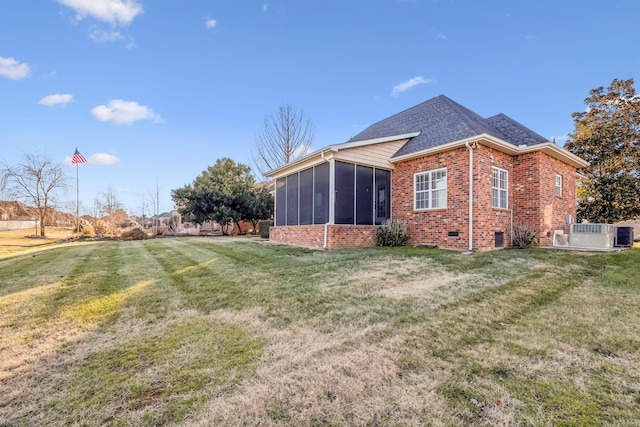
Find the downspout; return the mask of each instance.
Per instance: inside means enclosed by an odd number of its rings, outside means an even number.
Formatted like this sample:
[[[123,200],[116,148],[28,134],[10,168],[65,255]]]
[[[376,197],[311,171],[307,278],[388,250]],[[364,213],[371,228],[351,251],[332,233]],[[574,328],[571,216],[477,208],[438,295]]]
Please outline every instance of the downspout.
[[[335,190],[335,164],[333,159],[327,159],[324,154],[324,151],[321,151],[321,158],[329,163],[329,216],[328,220],[324,225],[324,236],[323,249],[326,249],[328,244],[328,226],[333,223],[334,214]]]
[[[465,145],[468,150],[469,154],[469,204],[468,208],[469,212],[469,240],[468,253],[473,253],[473,149],[477,147],[477,143],[473,142],[465,141]]]

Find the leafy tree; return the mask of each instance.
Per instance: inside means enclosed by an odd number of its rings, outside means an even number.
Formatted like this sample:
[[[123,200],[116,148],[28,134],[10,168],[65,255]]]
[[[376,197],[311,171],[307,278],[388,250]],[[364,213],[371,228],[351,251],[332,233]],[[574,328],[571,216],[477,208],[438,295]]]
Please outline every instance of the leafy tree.
[[[636,94],[633,84],[633,79],[624,80],[614,79],[606,90],[602,87],[591,90],[590,96],[584,100],[587,106],[586,111],[573,113],[575,129],[565,146],[568,150],[589,162],[589,166],[582,171],[585,177],[578,190],[578,219],[599,223],[612,223],[640,216],[640,96]]]
[[[14,166],[4,164],[1,172],[0,187],[13,199],[23,201],[27,204],[31,204],[37,209],[40,223],[40,236],[45,237],[45,226],[47,215],[52,208],[54,194],[56,189],[62,189],[67,187],[67,179],[63,170],[62,165],[54,163],[50,160],[42,158],[34,154],[26,154],[23,162]]]
[[[272,216],[274,208],[274,199],[272,193],[264,186],[257,186],[251,194],[251,199],[247,201],[247,211],[244,219],[251,222],[253,229],[257,231],[259,221],[270,218]]]
[[[276,114],[268,114],[265,118],[263,128],[256,138],[256,148],[252,156],[253,163],[261,174],[265,173],[290,162],[304,155],[310,150],[314,137],[314,130],[310,120],[305,120],[302,111],[296,111],[290,104],[279,107]]]
[[[248,166],[235,162],[229,158],[218,159],[215,165],[211,166],[195,179],[193,183],[171,191],[173,200],[183,218],[200,224],[208,220],[215,221],[221,225],[223,230],[231,223],[239,224],[243,220],[251,221],[254,216],[264,214],[271,215],[271,211],[261,210],[260,205],[269,203],[263,200],[265,196],[255,182],[251,170]]]

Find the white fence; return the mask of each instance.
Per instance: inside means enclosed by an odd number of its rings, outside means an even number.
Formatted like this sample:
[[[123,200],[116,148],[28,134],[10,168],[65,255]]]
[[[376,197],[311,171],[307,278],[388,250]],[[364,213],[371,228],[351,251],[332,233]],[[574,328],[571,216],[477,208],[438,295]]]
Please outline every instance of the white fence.
[[[7,221],[0,221],[0,231],[20,230],[39,227],[40,221],[32,220],[9,220]]]

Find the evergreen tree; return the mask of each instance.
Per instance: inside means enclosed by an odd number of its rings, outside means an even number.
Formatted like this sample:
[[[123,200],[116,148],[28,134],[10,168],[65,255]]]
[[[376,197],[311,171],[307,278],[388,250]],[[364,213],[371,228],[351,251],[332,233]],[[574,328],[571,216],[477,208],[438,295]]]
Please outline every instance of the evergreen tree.
[[[578,220],[586,220],[597,223],[614,223],[640,216],[640,96],[636,94],[633,84],[633,79],[624,80],[614,79],[607,89],[600,87],[590,91],[590,96],[585,99],[586,111],[572,113],[575,128],[564,148],[588,161],[590,165],[581,171],[585,177],[580,184],[578,191]]]

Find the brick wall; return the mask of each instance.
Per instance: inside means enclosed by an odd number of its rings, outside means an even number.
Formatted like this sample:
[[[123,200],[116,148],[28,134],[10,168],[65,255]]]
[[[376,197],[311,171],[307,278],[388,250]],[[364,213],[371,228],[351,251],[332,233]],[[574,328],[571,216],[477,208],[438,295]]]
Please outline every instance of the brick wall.
[[[274,226],[270,227],[269,236],[270,241],[287,244],[311,247],[323,248],[324,242],[324,225],[308,225],[304,226]]]
[[[474,224],[473,247],[481,250],[494,249],[496,245],[496,233],[502,233],[504,239],[503,246],[507,247],[511,245],[510,238],[510,232],[512,209],[514,204],[513,193],[514,184],[513,163],[513,157],[489,147],[480,145],[474,151]],[[506,209],[493,207],[492,194],[492,188],[493,166],[508,171],[508,181],[507,186],[508,196]]]
[[[406,223],[408,228],[409,238],[408,245],[434,245],[440,247],[463,250],[468,248],[468,153],[465,147],[445,152],[413,159],[397,164],[392,176],[392,217]],[[414,210],[414,174],[447,167],[447,209]],[[457,236],[450,236],[449,233],[457,233]]]
[[[377,226],[357,225],[329,225],[327,228],[327,249],[355,248],[356,247],[370,247],[376,245],[376,234]],[[306,226],[285,226],[271,227],[269,239],[274,242],[309,247],[320,248],[324,248],[324,225],[308,225]]]
[[[376,246],[376,231],[379,226],[365,225],[330,225],[328,228],[328,249],[352,248],[359,247],[367,247]]]
[[[575,221],[576,209],[576,192],[577,186],[576,169],[542,152],[534,152],[517,156],[514,161],[516,179],[518,183],[514,195],[515,199],[514,220],[533,225],[538,229],[539,241],[540,246],[552,246],[554,230],[563,230],[568,233],[566,225],[566,216],[570,215]],[[556,174],[562,175],[562,196],[556,196]]]
[[[517,156],[512,156],[480,144],[474,151],[473,250],[488,250],[496,247],[496,233],[502,233],[504,246],[511,246],[509,235],[511,221],[530,224],[537,228],[540,246],[552,245],[554,229],[563,229],[566,214],[576,217],[576,177],[574,168],[542,152],[527,153]],[[468,198],[469,192],[469,153],[465,147],[422,157],[397,164],[392,176],[392,217],[407,223],[409,234],[409,245],[434,245],[445,248],[464,250],[469,246]],[[413,209],[414,197],[414,173],[447,167],[447,209],[417,211]],[[492,170],[494,166],[508,171],[508,209],[501,209],[492,207]],[[559,197],[555,195],[555,174],[563,175],[563,194]],[[450,232],[458,233],[458,237],[450,236]]]

